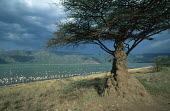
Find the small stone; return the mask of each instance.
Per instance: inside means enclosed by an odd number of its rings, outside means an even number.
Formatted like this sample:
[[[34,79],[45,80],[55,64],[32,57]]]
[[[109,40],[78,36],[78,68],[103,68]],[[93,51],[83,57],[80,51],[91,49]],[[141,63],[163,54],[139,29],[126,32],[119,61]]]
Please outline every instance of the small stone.
[[[119,107],[119,104],[116,104],[117,107]]]
[[[100,103],[98,107],[101,108],[102,106]]]

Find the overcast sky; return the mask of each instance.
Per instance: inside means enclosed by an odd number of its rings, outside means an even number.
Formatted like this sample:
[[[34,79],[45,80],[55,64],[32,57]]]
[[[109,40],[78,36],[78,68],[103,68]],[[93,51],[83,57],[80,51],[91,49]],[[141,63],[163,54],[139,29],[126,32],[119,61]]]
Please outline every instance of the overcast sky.
[[[44,50],[44,48],[45,44],[48,39],[48,38],[53,37],[52,31],[53,32],[58,29],[54,26],[56,22],[64,20],[66,16],[61,5],[56,6],[51,3],[59,3],[59,0],[0,0],[0,49],[7,50]],[[134,53],[170,53],[170,31],[166,31],[166,32],[154,36],[155,40],[151,41],[145,41],[138,46],[133,52]],[[85,52],[91,53],[95,52],[96,53],[102,53],[101,49],[96,46],[90,45],[82,50],[79,48],[72,50],[74,49],[61,49],[67,51],[71,51],[78,52],[76,51],[87,53]]]

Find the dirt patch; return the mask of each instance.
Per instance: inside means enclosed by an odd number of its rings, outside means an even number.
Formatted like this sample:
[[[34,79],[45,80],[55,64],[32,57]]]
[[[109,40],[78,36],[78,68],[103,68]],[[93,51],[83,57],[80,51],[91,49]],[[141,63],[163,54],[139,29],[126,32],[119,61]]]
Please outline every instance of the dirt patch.
[[[77,98],[71,98],[71,94],[68,98],[70,99],[64,99],[66,100],[62,103],[61,104],[59,109],[57,110],[66,111],[64,110],[69,111],[169,111],[170,105],[167,103],[166,103],[159,98],[153,98],[155,102],[155,104],[147,104],[140,102],[125,102],[121,99],[115,99],[115,96],[111,95],[106,97],[102,97],[98,95],[94,89],[91,89],[87,91],[83,92],[79,91],[82,89],[78,89],[76,90],[80,90],[76,93],[80,96]]]

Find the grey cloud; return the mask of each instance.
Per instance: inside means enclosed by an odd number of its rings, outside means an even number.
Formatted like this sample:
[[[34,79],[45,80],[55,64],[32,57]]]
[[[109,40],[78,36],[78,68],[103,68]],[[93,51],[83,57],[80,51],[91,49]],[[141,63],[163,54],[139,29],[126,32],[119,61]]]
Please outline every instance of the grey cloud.
[[[1,0],[0,3],[0,41],[1,43],[0,48],[7,47],[4,45],[8,45],[9,48],[10,46],[14,48],[18,47],[18,48],[22,46],[22,48],[25,47],[35,47],[39,48],[45,45],[45,43],[49,37],[52,37],[52,32],[56,30],[55,28],[56,28],[54,24],[57,20],[60,20],[65,16],[63,12],[57,7],[53,5],[48,4],[48,0],[35,0],[39,2],[40,3],[33,4],[36,6],[28,6],[24,0],[13,0],[9,1],[5,0]],[[7,43],[9,44],[4,44]]]
[[[151,50],[149,51],[153,50],[151,51],[156,53],[157,52],[161,53],[165,52],[169,52],[170,54],[170,44],[169,46],[170,42],[170,39],[165,39],[167,40],[161,40],[154,43],[150,46],[149,50]]]
[[[42,49],[46,42],[48,38],[53,37],[52,32],[54,32],[57,28],[54,24],[59,20],[60,20],[64,21],[65,13],[63,13],[62,8],[61,6],[57,6],[50,4],[56,0],[32,0],[32,5],[28,3],[24,2],[27,0],[0,0],[0,49]],[[145,41],[140,44],[135,48],[133,52],[135,53],[162,52],[170,52],[170,47],[169,42],[165,42],[170,39],[170,31],[166,31],[162,33],[164,34],[159,34],[154,36],[155,40],[151,41]],[[87,46],[87,48],[83,48],[83,51],[80,47],[74,50],[70,49],[67,50],[77,51],[88,52],[92,52],[103,53],[103,51],[97,46],[89,45],[91,46]],[[112,50],[112,45],[108,45]]]
[[[169,46],[170,42],[170,34],[168,30],[166,31],[165,31],[160,34],[158,34],[153,36],[154,40],[150,41],[146,40],[141,43],[135,48],[133,52],[136,53],[170,53],[170,44]]]
[[[164,40],[156,42],[151,45],[151,48],[156,48],[164,46],[170,43],[170,39],[166,39],[168,40]]]

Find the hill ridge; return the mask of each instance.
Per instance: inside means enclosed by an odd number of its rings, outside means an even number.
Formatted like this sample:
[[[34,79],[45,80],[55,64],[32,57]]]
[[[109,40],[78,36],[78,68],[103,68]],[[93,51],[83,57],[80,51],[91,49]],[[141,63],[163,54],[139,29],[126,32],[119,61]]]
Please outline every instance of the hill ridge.
[[[12,64],[23,63],[44,64],[44,63],[47,64],[98,64],[107,63],[113,58],[109,55],[105,54],[84,54],[76,52],[66,52],[48,51],[43,51],[45,50],[39,51],[32,51],[18,50],[14,50],[8,51],[0,50],[0,64]],[[155,57],[160,56],[166,56],[170,57],[170,53],[145,53],[143,54],[130,54],[130,56],[128,58],[127,62],[136,63],[134,62],[149,63],[153,61],[151,60]]]

